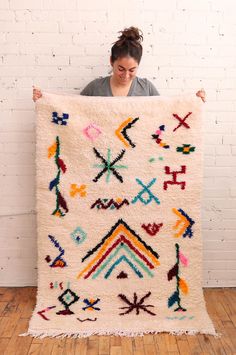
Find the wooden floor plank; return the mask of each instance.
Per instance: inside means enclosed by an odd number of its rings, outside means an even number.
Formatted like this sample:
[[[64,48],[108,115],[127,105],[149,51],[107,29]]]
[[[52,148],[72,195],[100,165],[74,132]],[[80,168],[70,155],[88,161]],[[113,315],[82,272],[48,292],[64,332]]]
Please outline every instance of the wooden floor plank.
[[[0,353],[3,354],[4,354],[4,352],[10,340],[9,338],[0,338]]]
[[[194,355],[202,354],[202,350],[201,345],[200,343],[197,335],[189,335],[187,338],[187,339],[189,346],[191,354],[196,354]]]
[[[121,346],[111,346],[110,351],[110,355],[124,355],[121,351]],[[138,353],[137,355],[139,355]]]
[[[154,343],[150,344],[144,344],[144,347],[145,353],[143,354],[148,355],[155,355],[157,354],[157,350]]]
[[[94,340],[91,341],[89,337],[87,345],[87,350],[86,355],[98,355],[99,353],[99,341],[98,339]]]
[[[76,348],[75,354],[84,355],[88,354],[87,353],[87,350],[88,338],[78,338],[77,340],[76,338],[76,343],[75,350]]]
[[[180,354],[191,355],[191,350],[189,344],[187,340],[187,336],[185,335],[181,335],[176,337],[178,349]]]
[[[164,333],[158,333],[160,334],[155,334],[154,336],[154,340],[157,348],[158,354],[163,355],[169,354],[168,353],[168,349],[165,338],[166,336],[166,334]]]
[[[136,354],[140,352],[142,352],[143,355],[144,353],[144,337],[139,336],[134,338],[133,347],[133,352]]]
[[[8,317],[1,317],[0,324],[0,338],[10,338],[12,337],[16,326],[20,319],[21,315],[22,314],[17,311],[16,313],[12,314]]]
[[[166,342],[168,352],[178,352],[178,347],[177,343],[176,338],[174,335],[164,334],[165,340],[165,344]]]
[[[121,337],[119,336],[110,336],[110,346],[121,346]]]
[[[20,299],[21,289],[19,289],[14,293],[12,293],[12,297],[9,299],[5,308],[2,315],[5,317],[7,317],[13,315],[17,312],[21,313],[18,310],[19,305],[21,301]],[[23,303],[23,300],[22,301]]]
[[[201,345],[202,350],[204,354],[207,354],[214,355],[214,350],[212,346],[211,342],[209,338],[210,338],[210,336],[203,334],[205,335],[202,334],[198,335],[198,339]]]
[[[56,338],[54,342],[53,347],[51,353],[51,355],[63,355],[64,353],[64,349],[66,341],[66,339],[64,338]]]
[[[226,332],[228,337],[231,341],[231,343],[232,343],[235,350],[235,354],[236,352],[236,328],[235,328],[233,323],[231,321],[227,322],[222,321],[222,323],[223,327]]]
[[[110,340],[109,336],[102,336],[98,338],[99,346],[99,355],[109,355],[110,344]]]
[[[69,355],[73,355],[75,354],[76,344],[76,339],[74,338],[67,338],[65,339],[64,350],[64,354]]]
[[[26,290],[25,289],[25,293],[28,294],[28,296],[23,304],[21,302],[21,305],[20,310],[22,314],[22,318],[25,318],[30,319],[32,315],[32,313],[35,307],[36,301],[36,292],[35,288],[31,287],[30,287],[28,291]]]
[[[224,289],[224,298],[225,296],[224,303],[224,307],[225,307],[230,319],[234,325],[235,329],[236,327],[236,290],[230,289]]]
[[[217,330],[222,336],[218,339],[216,339],[213,337],[212,336],[211,343],[215,343],[219,341],[222,345],[221,346],[226,354],[229,355],[234,354],[235,352],[233,349],[233,344],[229,336],[220,319],[219,319],[215,322],[217,329]]]
[[[51,355],[54,343],[55,343],[55,339],[53,338],[48,338],[48,337],[43,339],[43,343],[41,345],[40,355],[44,355],[46,354]]]
[[[5,350],[6,355],[17,355],[28,354],[32,341],[32,337],[19,337],[19,334],[26,332],[28,323],[26,319],[20,319],[17,323],[13,333]]]
[[[33,344],[32,342],[27,355],[40,355],[41,349],[42,344],[36,343]]]
[[[214,353],[216,353],[216,349],[222,349],[220,353],[233,354],[234,352],[234,339],[236,338],[236,332],[234,333],[235,337],[233,337],[228,334],[226,324],[231,324],[231,328],[233,325],[233,330],[234,332],[235,328],[228,314],[234,314],[233,305],[225,306],[227,302],[227,298],[224,290],[220,289],[209,289],[207,298],[209,302],[208,303],[208,308],[211,310],[210,313],[211,316],[214,321],[215,326],[218,333],[222,333],[222,337],[218,339],[213,338],[209,336],[209,340],[213,349]],[[235,294],[233,289],[231,291],[232,296]],[[232,332],[230,329],[229,332]]]
[[[145,334],[143,337],[143,343],[147,345],[152,344],[150,345],[154,344],[154,336],[151,334]]]
[[[6,307],[7,307],[8,302],[4,301],[5,302],[0,302],[0,317],[2,317]]]
[[[124,354],[125,355],[132,355],[133,353],[133,339],[128,337],[121,337],[121,349],[122,355]]]
[[[12,298],[13,298],[16,291],[16,288],[12,287],[6,288],[8,287],[0,287],[0,302],[10,302]]]

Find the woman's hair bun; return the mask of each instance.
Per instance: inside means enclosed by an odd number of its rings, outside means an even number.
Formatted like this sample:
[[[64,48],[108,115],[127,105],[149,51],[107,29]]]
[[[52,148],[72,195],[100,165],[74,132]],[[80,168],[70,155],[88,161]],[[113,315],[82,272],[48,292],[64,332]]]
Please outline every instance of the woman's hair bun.
[[[122,31],[119,31],[121,34],[116,42],[113,42],[113,45],[111,49],[111,60],[113,64],[118,58],[126,57],[129,56],[135,59],[139,65],[142,55],[142,47],[141,43],[143,40],[143,34],[141,30],[136,27],[132,26],[131,27],[123,29]]]
[[[143,34],[141,30],[140,30],[136,27],[130,26],[132,27],[126,28],[122,31],[118,31],[121,32],[121,36],[118,37],[121,42],[125,41],[126,40],[130,41],[139,42],[139,43],[143,41]]]

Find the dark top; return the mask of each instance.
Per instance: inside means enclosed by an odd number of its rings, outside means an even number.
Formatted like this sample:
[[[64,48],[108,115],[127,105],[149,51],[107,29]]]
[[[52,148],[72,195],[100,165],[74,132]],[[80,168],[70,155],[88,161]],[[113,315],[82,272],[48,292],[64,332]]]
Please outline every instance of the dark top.
[[[91,96],[113,96],[110,85],[110,76],[105,76],[107,77],[98,78],[93,80],[89,83],[87,85],[81,92],[80,95]],[[127,96],[156,96],[160,95],[159,93],[153,84],[147,78],[143,78],[135,77],[133,80],[131,85]]]

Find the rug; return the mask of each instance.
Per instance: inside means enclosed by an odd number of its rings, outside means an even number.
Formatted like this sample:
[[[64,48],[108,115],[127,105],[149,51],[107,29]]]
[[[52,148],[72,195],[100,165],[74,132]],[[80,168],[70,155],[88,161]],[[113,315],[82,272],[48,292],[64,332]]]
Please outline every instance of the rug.
[[[167,97],[92,97],[43,93],[43,97],[36,102],[37,124],[36,158],[37,172],[37,223],[38,245],[38,284],[37,303],[26,334],[38,337],[53,336],[65,336],[84,337],[96,334],[105,335],[139,336],[148,333],[168,332],[172,334],[193,334],[200,333],[216,335],[215,330],[206,310],[202,289],[202,252],[200,206],[202,179],[202,124],[203,102],[194,95]]]

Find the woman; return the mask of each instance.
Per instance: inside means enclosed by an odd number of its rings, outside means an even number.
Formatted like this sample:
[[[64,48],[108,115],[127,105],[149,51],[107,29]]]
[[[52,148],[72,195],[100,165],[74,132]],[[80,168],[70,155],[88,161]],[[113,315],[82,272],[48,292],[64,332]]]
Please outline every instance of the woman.
[[[135,27],[131,27],[123,30],[111,49],[110,63],[112,67],[113,75],[95,79],[92,81],[82,90],[81,95],[92,96],[157,96],[159,93],[153,84],[147,78],[140,78],[136,76],[138,68],[142,55],[142,47],[141,43],[143,39],[142,31]],[[33,100],[35,101],[42,96],[40,89],[33,88]],[[205,102],[205,90],[200,90],[195,94],[198,96]]]

